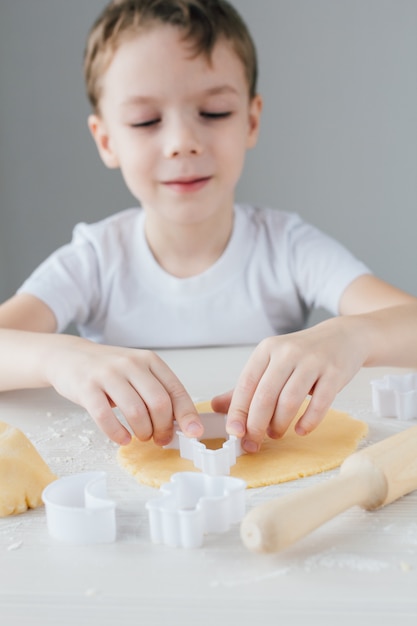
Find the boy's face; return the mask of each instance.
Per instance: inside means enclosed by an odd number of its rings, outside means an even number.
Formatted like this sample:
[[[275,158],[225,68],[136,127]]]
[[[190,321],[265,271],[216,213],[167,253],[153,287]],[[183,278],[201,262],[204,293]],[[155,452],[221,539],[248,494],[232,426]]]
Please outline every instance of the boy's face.
[[[259,96],[250,101],[242,63],[227,41],[220,40],[214,48],[211,63],[203,56],[192,57],[186,43],[181,41],[179,31],[173,26],[158,26],[143,34],[130,38],[119,47],[103,79],[100,106],[100,116],[90,115],[89,125],[102,158],[108,167],[120,167],[127,186],[149,214],[157,219],[179,224],[192,224],[215,218],[221,213],[232,210],[235,188],[243,167],[246,150],[255,144],[258,133],[261,102]]]

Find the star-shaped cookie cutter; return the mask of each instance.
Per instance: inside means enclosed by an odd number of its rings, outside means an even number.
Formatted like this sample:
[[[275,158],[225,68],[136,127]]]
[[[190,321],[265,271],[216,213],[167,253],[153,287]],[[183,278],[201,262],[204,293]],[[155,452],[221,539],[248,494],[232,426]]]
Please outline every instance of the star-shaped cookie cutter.
[[[230,474],[230,469],[236,462],[237,457],[244,454],[241,444],[241,440],[235,436],[226,434],[226,417],[224,414],[212,412],[213,413],[201,413],[199,416],[204,427],[204,433],[201,439],[209,439],[224,438],[226,439],[221,448],[214,450],[208,449],[205,444],[198,439],[185,436],[180,430],[176,430],[178,426],[177,422],[174,422],[174,428],[175,434],[172,441],[163,448],[170,449],[179,449],[181,457],[192,461],[195,467],[204,473],[213,476],[222,476]]]
[[[161,543],[171,547],[196,548],[202,546],[204,534],[226,532],[232,524],[240,522],[245,512],[245,492],[246,484],[242,479],[226,476],[213,476],[192,472],[180,472],[172,475],[170,482],[162,485],[158,497],[147,502],[146,506],[149,516],[151,540],[155,543]]]
[[[382,378],[371,381],[373,410],[380,417],[396,417],[402,420],[409,420],[417,418],[417,372],[411,372],[403,375],[387,375]]]

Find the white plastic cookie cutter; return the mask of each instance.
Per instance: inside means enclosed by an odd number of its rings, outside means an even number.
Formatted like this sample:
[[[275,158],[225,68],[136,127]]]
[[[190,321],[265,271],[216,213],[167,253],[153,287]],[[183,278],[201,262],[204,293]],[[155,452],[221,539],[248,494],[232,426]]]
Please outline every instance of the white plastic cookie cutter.
[[[409,420],[417,418],[417,372],[413,372],[403,375],[387,375],[382,378],[371,381],[373,409],[376,414],[381,417],[396,417],[402,420]]]
[[[221,448],[214,450],[208,449],[199,439],[187,437],[180,430],[176,430],[173,440],[163,448],[170,449],[179,449],[181,457],[192,461],[197,469],[199,469],[204,473],[213,476],[222,476],[230,474],[230,469],[236,462],[237,457],[244,454],[241,445],[241,440],[235,436],[226,434],[226,416],[222,413],[201,413],[199,416],[204,427],[204,433],[202,438],[206,439],[227,438]],[[177,422],[174,422],[174,430],[178,426]]]
[[[115,502],[107,498],[107,487],[106,472],[96,471],[77,474],[59,479],[49,484],[44,490],[42,496],[45,506],[48,531],[53,538],[66,542],[76,544],[86,544],[109,543],[115,541],[116,535]]]
[[[246,484],[242,479],[226,476],[213,476],[192,472],[180,472],[172,475],[171,481],[161,486],[160,495],[156,498],[147,502],[146,506],[149,516],[151,538],[154,543],[162,543],[171,547],[196,548],[202,546],[204,534],[226,532],[233,523],[240,522],[245,512],[245,492]]]

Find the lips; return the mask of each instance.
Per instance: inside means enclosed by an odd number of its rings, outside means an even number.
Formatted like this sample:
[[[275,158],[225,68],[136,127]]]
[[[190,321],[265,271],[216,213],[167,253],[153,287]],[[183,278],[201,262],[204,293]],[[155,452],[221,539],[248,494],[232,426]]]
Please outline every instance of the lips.
[[[197,191],[201,189],[206,186],[212,177],[208,176],[206,177],[189,177],[166,181],[163,183],[166,187],[175,192],[180,193],[188,193]]]

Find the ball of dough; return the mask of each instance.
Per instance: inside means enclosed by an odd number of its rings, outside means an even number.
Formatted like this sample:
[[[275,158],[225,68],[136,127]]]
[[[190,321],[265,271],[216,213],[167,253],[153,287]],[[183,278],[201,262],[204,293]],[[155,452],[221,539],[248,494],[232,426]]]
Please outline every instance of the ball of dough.
[[[17,514],[24,512],[29,508],[36,508],[42,504],[42,492],[47,485],[57,478],[51,471],[34,446],[21,431],[3,422],[0,422],[0,517]]]

